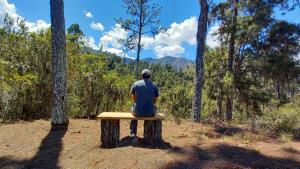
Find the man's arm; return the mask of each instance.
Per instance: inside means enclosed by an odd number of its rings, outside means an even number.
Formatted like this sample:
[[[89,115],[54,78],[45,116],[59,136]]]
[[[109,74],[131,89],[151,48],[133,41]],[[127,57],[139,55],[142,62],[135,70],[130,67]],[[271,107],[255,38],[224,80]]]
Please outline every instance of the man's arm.
[[[135,89],[135,85],[134,84],[131,88],[130,92],[131,94],[131,99],[135,104],[136,100]]]
[[[136,96],[133,94],[131,94],[131,100],[134,102],[136,102]]]
[[[156,104],[158,100],[159,97],[154,97],[153,103]]]
[[[159,92],[157,87],[154,83],[154,96],[153,103],[156,104],[158,100],[159,96]]]

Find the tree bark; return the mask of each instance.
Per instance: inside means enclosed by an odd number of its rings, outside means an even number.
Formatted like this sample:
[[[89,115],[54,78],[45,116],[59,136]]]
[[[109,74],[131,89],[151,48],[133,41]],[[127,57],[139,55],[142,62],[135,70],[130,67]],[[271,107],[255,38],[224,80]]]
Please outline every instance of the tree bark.
[[[219,84],[218,85],[217,97],[217,101],[216,106],[217,114],[222,121],[224,119],[223,116],[222,104],[223,96],[223,84],[221,82],[222,77],[220,76],[222,76],[220,71],[218,71],[217,79]]]
[[[234,0],[234,4],[232,24],[230,38],[229,47],[228,58],[227,67],[227,71],[232,74],[233,74],[233,65],[235,49],[236,30],[237,23],[238,7],[238,0]],[[228,93],[227,95],[226,108],[226,120],[231,122],[232,118],[233,104],[232,93]],[[232,92],[234,91],[230,91],[228,92]],[[231,86],[232,88],[234,87],[232,86]]]
[[[145,120],[144,123],[144,137],[149,144],[154,145],[159,145],[163,142],[162,137],[162,121],[160,120]]]
[[[197,41],[196,62],[196,72],[194,80],[194,91],[193,106],[193,110],[191,114],[191,119],[195,122],[200,122],[201,104],[202,97],[203,79],[204,70],[203,69],[203,60],[205,48],[205,44],[207,28],[208,8],[207,0],[200,0],[201,11],[198,20]]]
[[[118,147],[119,143],[120,131],[120,120],[110,120],[102,119],[101,122],[101,147],[104,148],[111,148]]]
[[[234,0],[234,5],[232,23],[230,24],[232,24],[229,43],[228,60],[227,65],[227,69],[231,74],[233,71],[233,66],[235,47],[236,30],[237,23],[238,7],[238,0]]]
[[[231,96],[227,96],[226,105],[226,121],[230,122],[232,119],[232,110],[233,112],[232,107],[232,101]]]
[[[144,4],[143,0],[141,0],[140,5],[140,12],[139,25],[138,40],[137,51],[136,66],[136,79],[139,79],[140,75],[139,68],[140,57],[141,47],[141,38],[142,34],[143,22],[142,23],[143,19],[143,2]]]
[[[222,95],[220,90],[217,97],[217,114],[221,120],[223,120],[222,105]]]
[[[280,91],[281,91],[280,85],[279,81],[276,81],[275,84],[275,89],[277,97],[277,99],[281,99]]]
[[[67,69],[66,46],[65,24],[64,13],[64,4],[63,0],[50,0],[51,22],[52,46],[52,62],[53,84],[53,101],[51,117],[52,123],[54,125],[63,125],[68,124],[67,109]]]

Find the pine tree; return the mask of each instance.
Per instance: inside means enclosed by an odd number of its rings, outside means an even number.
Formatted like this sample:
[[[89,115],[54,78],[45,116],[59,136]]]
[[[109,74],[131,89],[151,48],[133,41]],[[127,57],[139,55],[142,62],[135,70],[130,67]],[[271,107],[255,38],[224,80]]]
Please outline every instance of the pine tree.
[[[127,39],[122,41],[122,42],[128,50],[137,49],[136,66],[136,77],[137,79],[140,75],[139,68],[140,56],[142,45],[141,46],[142,36],[148,34],[152,34],[153,36],[159,32],[160,31],[157,25],[160,21],[158,18],[161,12],[161,7],[156,4],[155,3],[151,4],[151,0],[123,0],[124,6],[127,10],[127,14],[128,14],[132,17],[129,19],[117,19],[117,23],[119,23],[125,30],[130,32],[130,33]]]
[[[198,21],[197,40],[196,62],[196,72],[194,82],[194,89],[195,87],[193,102],[193,111],[191,115],[192,120],[195,122],[200,122],[201,104],[202,97],[203,79],[204,72],[203,65],[204,65],[203,60],[205,48],[205,44],[207,28],[208,16],[208,5],[207,0],[200,0],[201,11],[200,14]]]
[[[51,117],[52,123],[54,125],[68,125],[67,106],[67,69],[66,46],[66,34],[65,29],[64,8],[64,4],[63,0],[50,0],[51,23],[52,43],[52,62],[53,84],[53,101]]]

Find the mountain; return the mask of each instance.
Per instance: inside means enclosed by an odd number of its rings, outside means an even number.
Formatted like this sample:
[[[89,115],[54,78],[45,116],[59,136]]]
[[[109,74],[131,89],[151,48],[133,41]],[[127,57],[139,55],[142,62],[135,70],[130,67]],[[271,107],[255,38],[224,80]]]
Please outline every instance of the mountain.
[[[190,60],[184,58],[168,56],[167,56],[160,58],[156,59],[152,58],[148,58],[142,59],[142,61],[147,62],[151,64],[158,64],[165,65],[169,65],[173,68],[178,71],[187,69],[187,67],[190,67],[194,65],[194,62]]]
[[[184,58],[178,57],[167,56],[160,58],[156,59],[152,58],[145,58],[140,61],[147,62],[150,64],[154,64],[169,65],[174,69],[178,71],[187,69],[187,67],[190,67],[194,65],[194,62],[190,60]],[[101,53],[99,50],[95,50],[89,47],[82,47],[81,49],[82,53],[100,54]],[[135,61],[134,59],[121,57],[122,58],[123,58],[125,63],[127,63],[127,64]]]
[[[81,47],[81,52],[84,53],[93,54],[97,54],[101,53],[100,50],[96,50],[89,47],[83,46],[85,47]]]

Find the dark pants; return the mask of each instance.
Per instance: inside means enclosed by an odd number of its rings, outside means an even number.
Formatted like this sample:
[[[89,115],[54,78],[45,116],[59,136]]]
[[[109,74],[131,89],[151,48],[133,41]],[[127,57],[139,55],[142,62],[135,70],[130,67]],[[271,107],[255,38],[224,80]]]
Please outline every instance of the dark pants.
[[[136,120],[131,120],[130,125],[130,134],[132,134],[136,135],[137,133],[137,129],[138,121]]]
[[[131,120],[130,125],[130,134],[136,135],[137,134],[137,130],[138,120]],[[154,107],[154,115],[152,116],[154,116],[156,111],[156,107]],[[133,115],[135,116],[134,112],[132,110]],[[150,117],[152,117],[151,115]]]

